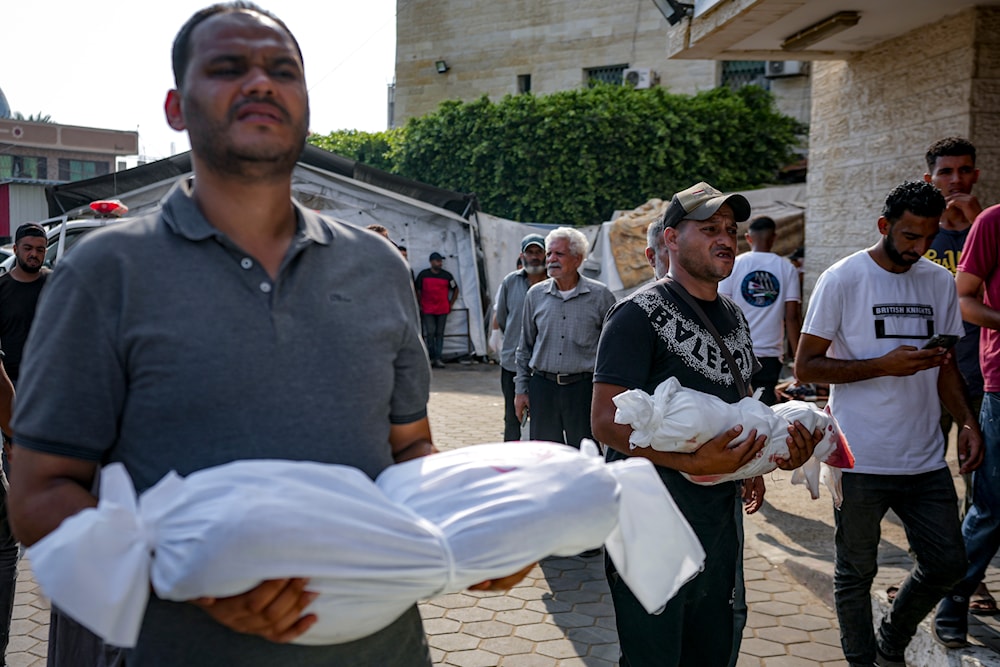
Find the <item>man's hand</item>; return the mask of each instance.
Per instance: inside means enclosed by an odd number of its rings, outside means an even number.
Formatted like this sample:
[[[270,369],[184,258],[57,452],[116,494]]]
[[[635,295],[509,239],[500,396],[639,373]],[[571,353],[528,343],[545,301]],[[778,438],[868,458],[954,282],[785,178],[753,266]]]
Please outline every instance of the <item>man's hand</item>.
[[[523,424],[525,411],[530,410],[529,399],[529,394],[516,394],[514,401],[515,414],[518,420]]]
[[[767,437],[763,435],[758,436],[756,429],[752,429],[745,440],[735,446],[730,444],[742,434],[743,427],[739,425],[706,442],[695,451],[688,455],[690,463],[683,468],[684,472],[698,476],[726,474],[736,471],[761,453]]]
[[[878,359],[879,364],[887,376],[910,376],[927,369],[941,366],[948,360],[948,352],[942,352],[943,348],[921,349],[911,346],[905,345],[896,348]]]
[[[793,470],[803,465],[811,457],[816,445],[823,439],[823,431],[818,428],[811,434],[798,420],[788,426],[789,436],[785,439],[789,450],[789,458],[776,458],[775,462],[781,470]]]
[[[278,643],[287,643],[306,632],[318,619],[314,614],[302,615],[303,610],[317,598],[317,593],[306,591],[307,580],[298,578],[265,581],[249,591],[239,595],[223,598],[199,598],[191,602],[206,611],[216,621],[237,632],[257,635]]]
[[[469,590],[486,591],[492,591],[507,590],[517,585],[537,564],[533,563],[513,574],[502,578],[492,580],[488,580],[469,587]]]
[[[745,512],[748,515],[755,513],[762,507],[766,489],[764,480],[762,476],[756,476],[756,477],[744,479],[742,487],[742,500]]]
[[[982,206],[974,195],[966,193],[956,193],[946,197],[946,212],[956,211],[964,217],[965,221],[971,224],[982,211]]]
[[[960,428],[958,436],[958,458],[960,465],[959,473],[966,474],[970,473],[980,466],[984,455],[982,434],[977,424],[966,424]]]

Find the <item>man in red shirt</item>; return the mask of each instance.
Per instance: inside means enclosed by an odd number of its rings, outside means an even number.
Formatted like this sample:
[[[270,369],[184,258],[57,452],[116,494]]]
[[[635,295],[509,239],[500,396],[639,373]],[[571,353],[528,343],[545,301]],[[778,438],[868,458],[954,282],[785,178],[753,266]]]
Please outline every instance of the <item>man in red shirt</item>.
[[[421,315],[424,338],[431,364],[435,368],[443,368],[442,355],[446,319],[458,297],[459,291],[457,283],[451,273],[443,269],[444,256],[437,252],[432,252],[429,258],[430,268],[422,270],[416,277],[415,284]]]

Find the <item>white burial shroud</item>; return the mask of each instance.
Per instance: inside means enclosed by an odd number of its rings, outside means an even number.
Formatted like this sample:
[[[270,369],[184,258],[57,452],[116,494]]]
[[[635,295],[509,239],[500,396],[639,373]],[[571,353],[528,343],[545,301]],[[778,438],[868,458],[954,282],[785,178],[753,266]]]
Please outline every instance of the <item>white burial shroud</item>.
[[[824,482],[831,492],[835,505],[839,507],[842,496],[840,488],[840,469],[853,467],[854,460],[847,441],[830,410],[821,410],[811,403],[800,401],[790,401],[769,407],[755,398],[747,397],[732,405],[715,396],[682,386],[674,376],[657,386],[652,395],[638,389],[623,392],[612,398],[616,406],[615,422],[633,427],[630,442],[632,447],[647,447],[666,452],[692,452],[709,440],[737,425],[743,425],[742,436],[747,436],[753,428],[767,439],[761,454],[731,474],[698,476],[681,473],[694,483],[708,485],[766,474],[777,468],[776,459],[789,457],[787,441],[789,423],[799,421],[810,433],[819,427],[824,434],[809,460],[793,474],[792,483],[806,485],[813,499],[818,498],[819,484]]]
[[[308,609],[319,621],[295,642],[309,645],[342,643],[366,636],[390,624],[418,600],[462,590],[481,581],[509,575],[548,555],[572,555],[604,543],[620,574],[649,613],[656,613],[703,565],[704,551],[651,464],[642,457],[606,464],[592,443],[585,441],[585,452],[553,443],[511,442],[467,447],[387,467],[375,482],[352,467],[280,460],[243,460],[199,471],[182,478],[172,472],[138,498],[123,465],[114,464],[102,470],[99,506],[77,513],[29,549],[33,570],[46,595],[59,607],[109,643],[126,647],[135,646],[151,585],[160,598],[177,601],[239,594],[268,579],[306,576],[319,596]]]

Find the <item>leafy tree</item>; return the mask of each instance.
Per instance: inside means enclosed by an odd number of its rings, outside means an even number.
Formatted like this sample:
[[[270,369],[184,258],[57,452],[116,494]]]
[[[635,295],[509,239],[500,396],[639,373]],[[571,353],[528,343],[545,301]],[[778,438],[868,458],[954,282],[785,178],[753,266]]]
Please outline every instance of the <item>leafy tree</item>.
[[[33,114],[26,117],[20,112],[14,112],[12,118],[14,120],[43,123],[54,123],[50,115],[39,112],[38,114]]]
[[[340,155],[386,171],[393,171],[394,165],[392,154],[394,148],[401,140],[405,133],[403,129],[397,129],[373,133],[364,132],[356,130],[341,130],[332,132],[326,135],[313,134],[308,138],[308,142],[316,146]]]
[[[517,220],[582,225],[605,221],[615,209],[630,209],[654,197],[663,197],[703,179],[724,190],[747,189],[776,181],[778,169],[794,160],[794,149],[805,129],[799,122],[776,111],[770,93],[758,87],[718,88],[692,96],[673,94],[662,88],[639,90],[623,86],[599,85],[592,88],[559,92],[548,96],[516,95],[492,103],[486,96],[472,102],[446,101],[432,114],[410,120],[402,134],[392,134],[381,143],[348,133],[336,148],[332,142],[329,149],[396,173],[449,189],[476,193],[484,211]],[[364,158],[367,149],[385,160],[377,164]]]

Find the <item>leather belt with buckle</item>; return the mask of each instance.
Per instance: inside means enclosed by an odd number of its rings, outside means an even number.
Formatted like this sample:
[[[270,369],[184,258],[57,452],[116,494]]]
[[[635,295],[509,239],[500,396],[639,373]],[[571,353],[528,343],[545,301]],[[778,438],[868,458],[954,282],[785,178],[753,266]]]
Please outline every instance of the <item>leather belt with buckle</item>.
[[[588,372],[575,373],[569,374],[550,373],[545,371],[535,370],[533,373],[551,381],[555,382],[559,385],[569,385],[584,380],[592,378],[593,374]]]

